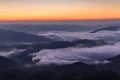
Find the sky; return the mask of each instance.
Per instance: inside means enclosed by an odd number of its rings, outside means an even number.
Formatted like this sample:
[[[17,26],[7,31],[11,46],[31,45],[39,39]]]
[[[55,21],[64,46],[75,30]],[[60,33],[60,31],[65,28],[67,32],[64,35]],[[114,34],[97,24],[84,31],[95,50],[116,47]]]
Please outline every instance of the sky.
[[[94,19],[116,19],[120,18],[120,0],[0,0],[0,20],[4,21],[5,20],[71,20]]]

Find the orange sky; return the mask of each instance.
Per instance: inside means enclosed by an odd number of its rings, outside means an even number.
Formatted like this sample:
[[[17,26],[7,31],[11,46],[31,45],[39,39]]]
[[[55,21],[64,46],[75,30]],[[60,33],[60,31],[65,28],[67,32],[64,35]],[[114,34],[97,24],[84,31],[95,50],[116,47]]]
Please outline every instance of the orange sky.
[[[0,20],[63,20],[68,19],[66,20],[77,19],[99,19],[120,18],[120,0],[0,0]]]

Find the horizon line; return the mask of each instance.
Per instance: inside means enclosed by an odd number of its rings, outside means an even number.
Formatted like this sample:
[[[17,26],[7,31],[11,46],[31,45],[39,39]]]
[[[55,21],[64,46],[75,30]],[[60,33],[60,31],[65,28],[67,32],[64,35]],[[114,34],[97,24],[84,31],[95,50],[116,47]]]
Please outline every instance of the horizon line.
[[[120,18],[97,18],[95,19],[50,19],[46,20],[48,19],[44,20],[40,19],[36,20],[26,20],[28,19],[24,20],[18,20],[20,19],[16,20],[0,20],[0,22],[13,22],[26,21],[24,22],[28,21],[32,22],[30,21],[95,21],[108,20],[120,20]]]

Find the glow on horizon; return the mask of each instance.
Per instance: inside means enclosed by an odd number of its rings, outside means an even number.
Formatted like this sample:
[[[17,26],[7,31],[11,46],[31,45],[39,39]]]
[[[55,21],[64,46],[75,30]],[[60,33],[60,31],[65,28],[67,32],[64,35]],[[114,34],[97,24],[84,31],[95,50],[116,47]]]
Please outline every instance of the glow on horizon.
[[[68,20],[89,19],[111,19],[120,18],[120,0],[0,0],[0,20],[33,20]]]

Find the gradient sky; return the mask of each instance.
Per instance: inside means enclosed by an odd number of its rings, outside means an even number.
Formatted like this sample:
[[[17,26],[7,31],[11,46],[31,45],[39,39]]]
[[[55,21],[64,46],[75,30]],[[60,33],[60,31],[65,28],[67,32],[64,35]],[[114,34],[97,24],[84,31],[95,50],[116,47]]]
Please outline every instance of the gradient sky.
[[[103,19],[116,18],[120,18],[120,0],[0,0],[0,20],[61,20],[82,19]]]

